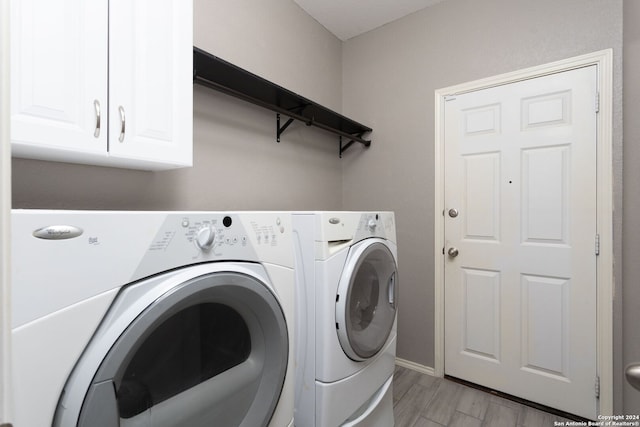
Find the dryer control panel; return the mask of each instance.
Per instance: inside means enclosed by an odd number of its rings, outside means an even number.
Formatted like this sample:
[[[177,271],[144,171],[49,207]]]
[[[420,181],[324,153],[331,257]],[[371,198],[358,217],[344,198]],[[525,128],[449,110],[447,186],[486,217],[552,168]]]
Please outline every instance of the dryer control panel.
[[[227,215],[221,218],[190,218],[185,216],[182,220],[182,225],[185,238],[189,241],[193,242],[197,248],[204,252],[209,252],[213,251],[220,255],[224,255],[225,245],[229,247],[240,244],[242,247],[246,247],[249,239],[245,229],[238,224],[234,224],[232,217]]]
[[[167,214],[164,222],[159,229],[150,245],[147,253],[140,265],[139,274],[157,268],[158,263],[172,263],[177,261],[179,265],[214,260],[240,260],[260,262],[268,262],[292,267],[291,232],[291,216],[285,213],[266,212],[217,213],[183,212]]]
[[[12,210],[12,252],[14,256],[12,277],[15,283],[21,283],[13,291],[14,304],[22,308],[13,312],[12,324],[14,328],[75,303],[139,279],[184,266],[213,261],[240,261],[264,263],[293,268],[294,263],[291,214],[283,212],[184,212],[23,210]],[[61,278],[52,283],[51,277]]]

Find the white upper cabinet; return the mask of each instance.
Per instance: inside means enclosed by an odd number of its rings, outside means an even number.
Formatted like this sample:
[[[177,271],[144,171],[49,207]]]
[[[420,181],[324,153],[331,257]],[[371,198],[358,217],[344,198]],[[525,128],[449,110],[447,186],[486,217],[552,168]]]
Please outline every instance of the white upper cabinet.
[[[61,0],[12,0],[11,5],[12,153],[17,157],[155,170],[192,166],[192,95],[193,5],[191,0]]]
[[[170,160],[181,165],[192,165],[192,128],[193,54],[192,6],[183,0],[110,0],[109,5],[110,12],[109,73],[109,88],[110,98],[109,151],[111,156],[121,159],[136,159],[152,162],[162,162]]]
[[[105,156],[107,148],[107,134],[106,125],[107,103],[108,33],[107,24],[108,2],[102,1],[68,0],[64,1],[30,0],[12,0],[11,5],[11,132],[13,154],[26,157],[56,160],[72,161],[98,154]],[[100,117],[100,127],[98,131],[98,112]]]

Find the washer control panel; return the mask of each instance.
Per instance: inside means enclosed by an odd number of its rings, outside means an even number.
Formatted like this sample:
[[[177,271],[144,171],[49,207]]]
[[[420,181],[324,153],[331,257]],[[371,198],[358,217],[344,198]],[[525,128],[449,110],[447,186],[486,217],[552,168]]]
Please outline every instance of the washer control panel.
[[[395,239],[395,233],[394,214],[391,212],[363,212],[361,215],[356,234],[356,240],[367,237],[377,237]]]
[[[12,210],[12,253],[16,254],[13,272],[14,280],[21,285],[15,287],[12,297],[18,308],[12,314],[12,327],[18,327],[71,305],[137,280],[170,270],[200,263],[221,261],[261,263],[293,269],[294,264],[292,220],[291,213],[275,212],[125,211]],[[33,269],[33,260],[44,260],[46,268]],[[57,276],[65,278],[51,287],[48,278]],[[36,302],[32,295],[40,295]]]
[[[248,234],[239,223],[234,224],[234,219],[229,214],[222,217],[213,217],[207,218],[188,216],[183,217],[181,223],[184,235],[187,240],[195,244],[198,249],[204,252],[208,252],[213,251],[219,253],[223,250],[225,245],[230,246],[237,245],[246,246],[248,241]]]
[[[290,215],[276,212],[241,212],[235,213],[179,212],[168,214],[149,247],[148,255],[153,254],[154,263],[165,257],[182,257],[194,262],[228,259],[237,259],[261,261],[267,259],[275,260],[288,255],[291,251],[292,231]]]
[[[195,243],[201,251],[210,251],[216,249],[222,249],[226,246],[234,246],[239,245],[244,247],[250,242],[259,245],[277,246],[280,241],[279,236],[286,232],[281,217],[274,218],[272,222],[255,220],[249,221],[249,228],[244,224],[240,224],[231,216],[223,216],[225,217],[208,219],[184,217],[181,223],[186,239]]]

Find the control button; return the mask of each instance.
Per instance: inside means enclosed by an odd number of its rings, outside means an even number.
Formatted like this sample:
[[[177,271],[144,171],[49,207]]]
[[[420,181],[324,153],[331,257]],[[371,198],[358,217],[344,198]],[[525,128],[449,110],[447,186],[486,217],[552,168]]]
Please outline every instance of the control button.
[[[367,227],[372,231],[374,231],[375,230],[377,226],[377,222],[376,220],[372,218],[371,220],[370,218],[367,224]]]
[[[190,224],[188,219],[183,219],[181,225],[185,228],[189,227]]]
[[[228,216],[225,216],[223,219],[223,225],[226,227],[230,227],[232,224],[232,218]]]
[[[205,226],[198,230],[196,237],[196,243],[199,248],[206,251],[210,250],[212,248],[215,238],[215,232],[211,226]]]
[[[232,243],[235,244],[238,242],[238,238],[236,237],[235,236],[232,240]]]
[[[276,220],[276,225],[280,226],[281,224],[281,219],[278,217]]]

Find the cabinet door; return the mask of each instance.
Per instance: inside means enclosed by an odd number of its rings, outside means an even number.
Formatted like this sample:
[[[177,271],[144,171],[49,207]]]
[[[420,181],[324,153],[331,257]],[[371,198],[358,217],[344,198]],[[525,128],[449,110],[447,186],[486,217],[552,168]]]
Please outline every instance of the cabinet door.
[[[110,58],[109,71],[110,121],[109,155],[119,159],[123,163],[153,169],[168,167],[191,166],[192,156],[193,23],[193,4],[191,0],[111,0],[109,15]]]
[[[11,134],[13,154],[20,157],[42,158],[66,161],[80,161],[97,153],[104,156],[107,145],[107,43],[108,5],[107,0],[11,0]],[[98,131],[98,109],[100,116],[100,127]]]

